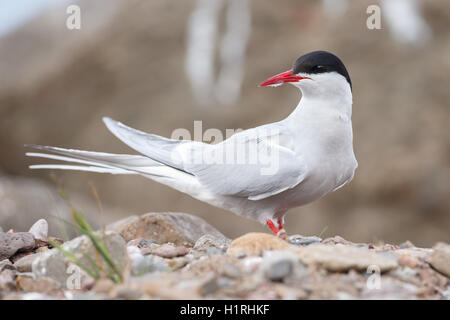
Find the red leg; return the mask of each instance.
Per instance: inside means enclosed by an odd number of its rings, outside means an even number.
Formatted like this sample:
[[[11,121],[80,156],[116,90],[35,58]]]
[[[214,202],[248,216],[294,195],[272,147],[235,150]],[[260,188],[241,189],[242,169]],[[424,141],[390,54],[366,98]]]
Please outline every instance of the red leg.
[[[283,221],[282,218],[279,218],[277,219],[278,227],[279,230],[284,229]]]
[[[267,222],[266,223],[268,226],[274,233],[276,235],[278,234],[278,230],[275,226],[273,222],[269,219],[265,221]]]

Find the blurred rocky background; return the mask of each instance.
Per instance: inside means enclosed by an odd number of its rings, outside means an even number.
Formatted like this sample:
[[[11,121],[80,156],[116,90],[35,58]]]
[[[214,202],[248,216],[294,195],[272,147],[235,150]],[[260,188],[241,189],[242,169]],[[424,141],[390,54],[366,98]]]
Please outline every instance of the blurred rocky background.
[[[170,137],[174,129],[185,128],[192,132],[195,120],[203,120],[203,129],[248,128],[279,120],[291,112],[300,97],[298,91],[289,86],[272,89],[257,88],[257,84],[269,76],[287,69],[297,57],[312,50],[323,49],[336,53],[346,64],[353,81],[355,150],[359,163],[354,181],[349,185],[308,206],[291,210],[287,216],[287,232],[318,236],[324,229],[325,236],[340,235],[354,242],[382,241],[400,243],[408,239],[418,246],[430,246],[439,241],[450,242],[450,110],[450,2],[444,0],[338,1],[297,0],[219,1],[131,0],[54,1],[23,24],[2,34],[0,41],[0,227],[27,230],[38,218],[48,218],[53,234],[58,233],[58,224],[51,216],[67,214],[67,208],[55,191],[59,184],[91,221],[101,225],[129,215],[163,211],[186,212],[202,217],[228,237],[233,238],[250,231],[267,231],[261,225],[200,202],[142,177],[73,172],[30,171],[28,167],[34,159],[25,158],[25,142],[116,153],[133,152],[110,134],[101,121],[101,116],[110,116],[138,129]],[[66,8],[71,3],[81,7],[81,30],[66,29]],[[366,25],[368,5],[377,4],[381,6],[381,29],[369,30]],[[97,190],[103,206],[103,214],[99,213],[92,187]],[[10,5],[1,2],[2,17],[7,17]]]

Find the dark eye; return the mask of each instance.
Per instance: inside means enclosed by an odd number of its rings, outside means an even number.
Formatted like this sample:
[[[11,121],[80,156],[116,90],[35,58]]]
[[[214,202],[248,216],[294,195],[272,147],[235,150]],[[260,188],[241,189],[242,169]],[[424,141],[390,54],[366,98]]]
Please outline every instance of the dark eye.
[[[312,67],[312,72],[323,72],[325,71],[325,67],[321,65],[316,65]]]

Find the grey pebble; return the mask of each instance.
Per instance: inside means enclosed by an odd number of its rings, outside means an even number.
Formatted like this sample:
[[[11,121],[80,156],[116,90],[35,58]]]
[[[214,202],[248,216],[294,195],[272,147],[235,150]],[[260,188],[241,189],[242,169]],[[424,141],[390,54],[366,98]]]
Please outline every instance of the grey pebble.
[[[293,235],[289,237],[289,243],[294,244],[292,245],[304,246],[309,245],[315,243],[319,243],[323,240],[322,239],[316,236],[307,236],[297,235]]]

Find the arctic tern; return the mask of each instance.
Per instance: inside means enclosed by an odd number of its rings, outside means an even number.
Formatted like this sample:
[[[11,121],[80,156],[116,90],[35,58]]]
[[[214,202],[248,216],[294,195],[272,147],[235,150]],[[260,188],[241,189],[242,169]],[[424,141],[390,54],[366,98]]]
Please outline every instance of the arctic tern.
[[[25,145],[44,152],[27,152],[27,156],[66,161],[74,164],[31,165],[30,169],[65,169],[117,174],[137,174],[164,184],[204,202],[230,211],[238,215],[257,220],[266,225],[278,236],[285,238],[284,217],[288,209],[312,202],[350,182],[353,178],[357,163],[353,150],[352,113],[352,84],[345,66],[337,56],[325,51],[314,51],[299,57],[294,63],[292,69],[267,79],[260,86],[277,86],[287,82],[301,90],[302,97],[294,111],[286,118],[280,121],[239,132],[216,145],[193,141],[170,139],[136,130],[107,117],[102,118],[108,129],[118,138],[141,155],[113,154],[35,145]]]

